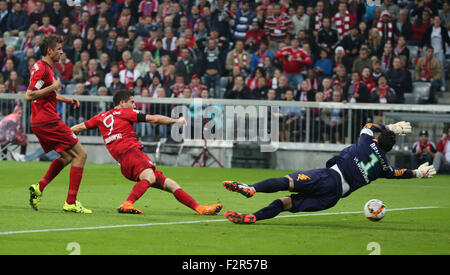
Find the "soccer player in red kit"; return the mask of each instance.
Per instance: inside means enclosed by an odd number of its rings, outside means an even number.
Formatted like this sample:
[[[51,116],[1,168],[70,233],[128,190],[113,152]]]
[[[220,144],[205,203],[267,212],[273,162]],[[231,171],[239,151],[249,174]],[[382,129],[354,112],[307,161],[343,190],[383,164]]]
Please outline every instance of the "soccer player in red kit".
[[[90,214],[92,211],[83,207],[77,199],[77,194],[81,181],[84,167],[87,156],[87,152],[79,142],[78,138],[60,118],[57,112],[57,102],[62,102],[78,108],[80,103],[77,99],[64,97],[57,93],[61,90],[60,79],[55,79],[53,69],[54,63],[59,61],[62,50],[62,40],[59,36],[51,35],[43,36],[40,46],[40,51],[43,57],[32,67],[31,72],[30,83],[26,93],[26,100],[31,102],[31,129],[37,137],[42,147],[46,153],[53,150],[59,153],[60,157],[52,161],[51,165],[42,179],[36,184],[30,185],[30,205],[36,212],[39,208],[42,195],[44,189],[60,172],[67,164],[72,163],[70,171],[70,179],[68,195],[62,210],[72,212]]]
[[[135,106],[134,97],[128,90],[119,90],[113,97],[114,108],[108,111],[98,114],[87,121],[76,125],[71,128],[74,133],[77,134],[85,130],[98,128],[102,134],[106,146],[111,155],[120,165],[122,174],[129,180],[137,182],[126,200],[118,209],[119,213],[142,214],[143,212],[133,207],[133,203],[141,197],[146,191],[150,187],[161,189],[172,193],[177,200],[183,204],[191,208],[201,215],[216,215],[222,208],[222,204],[206,205],[200,205],[173,180],[164,176],[161,171],[157,170],[149,157],[141,151],[143,146],[137,139],[133,127],[135,123],[144,122],[161,125],[177,124],[182,125],[187,125],[186,121],[184,117],[176,119],[160,115],[154,115],[144,114],[134,110]]]

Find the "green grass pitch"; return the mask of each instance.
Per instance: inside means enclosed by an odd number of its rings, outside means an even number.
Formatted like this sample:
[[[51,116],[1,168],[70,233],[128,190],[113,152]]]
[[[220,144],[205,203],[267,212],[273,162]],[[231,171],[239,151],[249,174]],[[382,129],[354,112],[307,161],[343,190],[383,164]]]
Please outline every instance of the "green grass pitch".
[[[298,213],[282,212],[278,218],[262,221],[252,225],[236,225],[226,220],[222,214],[228,209],[246,213],[254,212],[288,193],[258,194],[248,199],[239,194],[228,191],[221,186],[221,181],[234,179],[250,184],[267,178],[283,176],[291,171],[252,169],[190,168],[184,167],[159,167],[166,176],[175,180],[201,204],[223,203],[224,208],[218,216],[200,216],[180,203],[169,193],[151,188],[134,206],[144,211],[144,215],[127,215],[117,213],[117,208],[125,199],[134,184],[121,175],[119,166],[88,164],[85,168],[78,198],[86,207],[93,210],[94,214],[86,215],[62,212],[62,206],[67,196],[69,168],[65,169],[46,189],[38,213],[30,208],[28,187],[42,177],[49,165],[45,162],[18,163],[14,162],[0,162],[0,254],[58,254],[67,255],[77,250],[81,255],[92,254],[223,255],[240,255],[369,254],[373,252],[383,254],[450,254],[450,175],[439,175],[432,179],[388,180],[380,179],[341,200],[336,206],[326,211],[311,213]],[[362,213],[363,204],[371,198],[383,199],[389,211],[381,222],[372,222],[366,219]]]

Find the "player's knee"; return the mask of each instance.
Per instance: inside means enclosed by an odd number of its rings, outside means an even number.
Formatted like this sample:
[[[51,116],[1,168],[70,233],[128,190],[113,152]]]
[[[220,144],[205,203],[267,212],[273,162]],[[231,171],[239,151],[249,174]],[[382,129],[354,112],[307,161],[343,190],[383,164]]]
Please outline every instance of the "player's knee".
[[[283,209],[286,211],[290,210],[292,207],[292,201],[291,197],[285,197],[280,199],[283,204]]]
[[[170,179],[166,179],[164,186],[164,190],[169,191],[167,192],[172,192],[172,193],[176,191],[176,190],[181,188],[180,185],[178,185],[175,181]]]

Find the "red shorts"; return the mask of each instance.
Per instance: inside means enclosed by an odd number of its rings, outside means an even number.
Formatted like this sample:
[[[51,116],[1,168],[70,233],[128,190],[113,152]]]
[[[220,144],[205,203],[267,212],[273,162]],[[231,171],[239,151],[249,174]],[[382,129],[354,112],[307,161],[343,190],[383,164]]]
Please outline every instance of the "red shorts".
[[[139,181],[139,177],[142,172],[146,169],[152,169],[155,175],[156,182],[153,187],[162,188],[164,184],[166,178],[161,171],[157,170],[155,166],[152,162],[151,159],[138,148],[133,148],[124,155],[120,164],[121,166],[121,171],[124,176],[128,179],[134,181]]]
[[[73,147],[78,143],[79,139],[72,131],[62,120],[42,126],[36,127],[31,127],[33,132],[37,137],[45,153],[47,153],[54,150],[58,153],[64,151]]]

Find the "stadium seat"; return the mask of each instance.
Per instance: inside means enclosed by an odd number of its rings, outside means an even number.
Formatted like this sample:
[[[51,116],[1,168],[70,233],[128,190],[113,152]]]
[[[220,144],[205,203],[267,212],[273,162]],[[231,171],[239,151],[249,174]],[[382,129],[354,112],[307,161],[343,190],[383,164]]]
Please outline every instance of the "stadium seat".
[[[14,37],[6,37],[4,38],[4,42],[6,46],[12,46],[14,47],[19,41],[20,40],[19,37],[12,36]]]
[[[70,84],[66,85],[65,89],[65,93],[68,95],[74,95],[76,91],[76,84]]]
[[[431,83],[427,82],[413,82],[413,94],[417,96],[420,103],[421,102],[428,101],[430,93],[431,85]]]
[[[408,104],[418,104],[419,102],[419,96],[417,94],[411,93],[406,93],[404,94],[405,102],[403,103]]]

